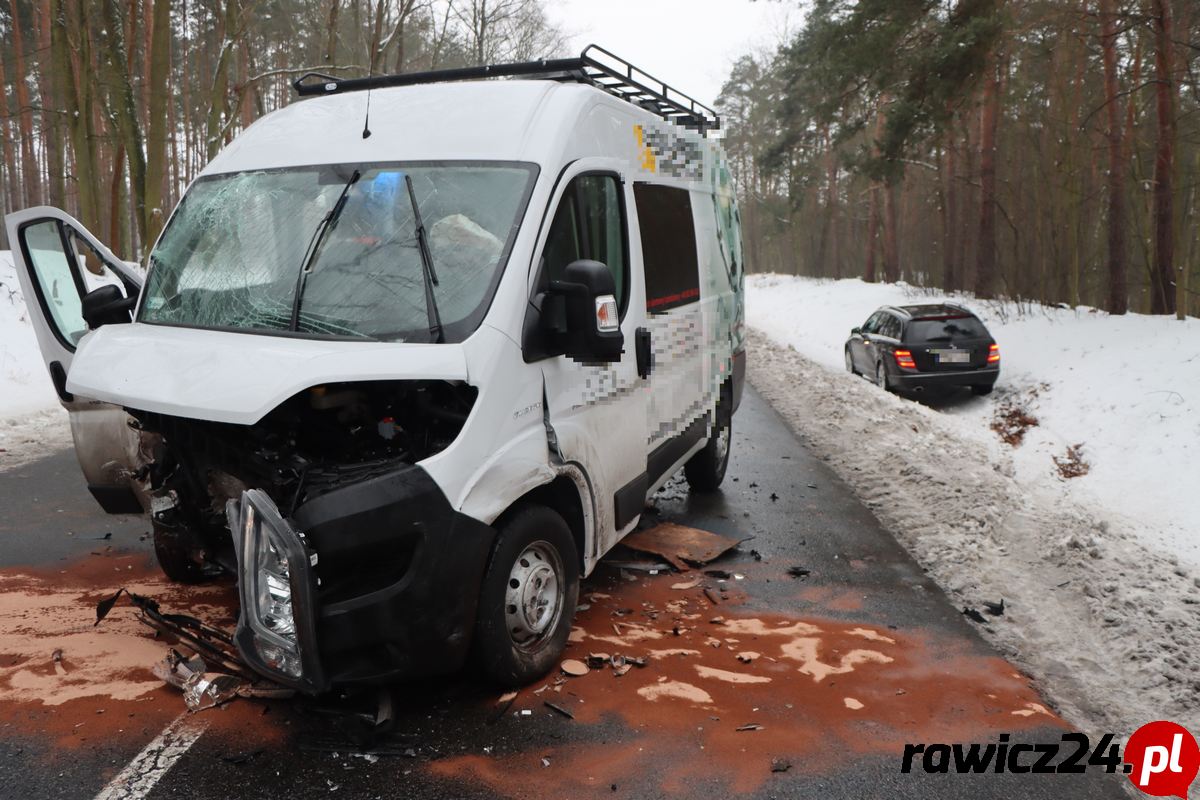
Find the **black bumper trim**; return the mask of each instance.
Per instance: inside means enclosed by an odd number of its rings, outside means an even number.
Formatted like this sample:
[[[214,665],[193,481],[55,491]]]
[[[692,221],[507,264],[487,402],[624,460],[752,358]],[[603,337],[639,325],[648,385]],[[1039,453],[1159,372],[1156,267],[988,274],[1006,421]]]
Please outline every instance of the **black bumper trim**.
[[[901,372],[891,376],[892,384],[900,389],[907,388],[937,386],[954,386],[993,385],[998,378],[999,368],[988,369],[919,373],[907,373]]]

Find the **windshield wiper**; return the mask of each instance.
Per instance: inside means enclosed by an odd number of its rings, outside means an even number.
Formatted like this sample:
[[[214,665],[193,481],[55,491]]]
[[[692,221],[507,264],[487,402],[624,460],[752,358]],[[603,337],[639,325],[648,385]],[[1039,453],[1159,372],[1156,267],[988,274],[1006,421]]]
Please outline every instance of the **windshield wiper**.
[[[306,248],[296,283],[289,330],[298,331],[300,310],[307,277],[311,270],[311,265],[322,245],[325,235],[334,227],[344,208],[349,190],[357,182],[361,175],[360,171],[356,169],[346,183],[333,206],[322,219],[315,230]]]
[[[418,249],[422,263],[426,304],[430,337],[434,343],[444,342],[444,333],[433,289],[438,283],[428,242],[427,233],[423,222],[410,175],[406,171],[405,181],[413,212]]]

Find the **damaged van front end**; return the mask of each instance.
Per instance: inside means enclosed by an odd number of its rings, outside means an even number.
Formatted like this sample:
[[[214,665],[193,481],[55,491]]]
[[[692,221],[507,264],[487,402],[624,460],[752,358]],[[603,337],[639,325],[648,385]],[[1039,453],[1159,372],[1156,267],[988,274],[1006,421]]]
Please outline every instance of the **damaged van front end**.
[[[420,466],[406,465],[315,494],[286,520],[266,492],[252,488],[227,504],[238,564],[241,610],[235,639],[242,657],[256,670],[280,683],[314,695],[334,685],[378,683],[457,670],[467,657],[479,586],[495,536],[491,527],[454,511],[441,490]]]

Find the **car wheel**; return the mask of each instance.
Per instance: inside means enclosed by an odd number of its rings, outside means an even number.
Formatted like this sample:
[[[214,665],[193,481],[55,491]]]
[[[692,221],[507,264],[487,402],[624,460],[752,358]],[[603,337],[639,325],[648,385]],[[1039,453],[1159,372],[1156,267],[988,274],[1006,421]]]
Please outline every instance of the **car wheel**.
[[[855,366],[852,354],[850,348],[847,346],[844,351],[845,364],[847,371],[854,375],[859,375],[858,371]]]
[[[547,674],[558,662],[565,648],[578,598],[579,570],[576,548],[568,526],[559,514],[545,506],[531,505],[521,509],[500,527],[498,541],[482,585],[475,632],[475,655],[485,675],[501,686],[512,688],[523,686]]]
[[[689,459],[684,468],[685,476],[691,490],[700,493],[714,492],[720,487],[726,472],[731,448],[732,426],[732,389],[727,383],[723,388],[715,412],[715,428],[704,447]]]
[[[878,386],[885,391],[891,392],[890,380],[882,362],[877,362],[875,377],[875,381]]]
[[[194,536],[184,525],[164,522],[152,518],[154,552],[160,568],[167,578],[174,582],[188,584],[200,583],[212,576],[212,571],[206,569],[194,556]]]
[[[994,387],[990,385],[973,385],[970,387],[973,394],[979,396],[985,396],[991,394]]]

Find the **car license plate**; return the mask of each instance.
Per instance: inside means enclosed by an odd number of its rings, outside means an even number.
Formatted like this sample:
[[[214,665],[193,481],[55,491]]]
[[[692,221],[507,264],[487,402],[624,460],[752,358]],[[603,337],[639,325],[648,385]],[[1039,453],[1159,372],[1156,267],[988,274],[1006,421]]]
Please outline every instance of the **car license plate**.
[[[950,351],[939,351],[938,356],[938,364],[944,364],[953,363],[958,364],[965,363],[969,363],[970,359],[970,351],[958,351],[952,350]]]

